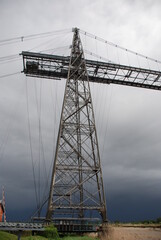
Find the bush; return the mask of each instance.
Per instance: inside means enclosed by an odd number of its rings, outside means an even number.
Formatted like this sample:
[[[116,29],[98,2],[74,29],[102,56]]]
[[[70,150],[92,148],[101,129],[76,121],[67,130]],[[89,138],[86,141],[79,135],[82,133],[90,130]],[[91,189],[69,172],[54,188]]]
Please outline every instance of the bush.
[[[157,217],[156,223],[161,223],[161,217],[159,217],[158,219]]]
[[[58,239],[59,237],[59,235],[56,227],[52,224],[49,225],[45,227],[45,232],[44,230],[43,236],[50,239]]]
[[[121,221],[117,220],[113,222],[116,224],[120,224],[120,222]]]

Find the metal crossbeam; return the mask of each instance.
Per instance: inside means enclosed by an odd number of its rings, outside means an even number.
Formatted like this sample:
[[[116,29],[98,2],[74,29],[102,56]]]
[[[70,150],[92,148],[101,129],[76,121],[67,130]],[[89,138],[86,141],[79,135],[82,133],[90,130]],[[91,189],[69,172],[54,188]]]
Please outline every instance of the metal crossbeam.
[[[58,231],[63,233],[64,232],[68,233],[77,232],[95,232],[98,230],[98,226],[100,226],[100,224],[99,219],[95,218],[92,219],[92,223],[90,218],[84,218],[82,221],[84,222],[81,224],[79,223],[79,219],[75,218],[70,218],[72,219],[66,218],[54,218],[54,225],[58,230]],[[41,223],[31,223],[15,222],[17,223],[11,222],[0,222],[0,231],[7,231],[11,232],[18,233],[18,240],[21,239],[22,232],[43,232],[45,229],[46,225]],[[43,218],[38,218],[37,220],[44,222],[46,220]],[[90,224],[86,223],[86,222],[90,221]]]
[[[6,222],[1,222],[0,225],[0,231],[44,231],[44,225],[40,223],[26,223],[20,222],[22,223]]]
[[[88,75],[89,81],[92,82],[108,84],[116,84],[144,88],[156,90],[161,90],[161,72],[144,68],[140,68],[123,65],[113,63],[89,60],[84,60],[86,63],[86,67]],[[24,67],[24,72],[27,76],[44,78],[53,79],[59,80],[59,79],[63,78],[67,79],[70,57],[68,55],[67,57],[54,55],[44,54],[29,52],[22,52]],[[73,76],[75,74],[73,69]]]

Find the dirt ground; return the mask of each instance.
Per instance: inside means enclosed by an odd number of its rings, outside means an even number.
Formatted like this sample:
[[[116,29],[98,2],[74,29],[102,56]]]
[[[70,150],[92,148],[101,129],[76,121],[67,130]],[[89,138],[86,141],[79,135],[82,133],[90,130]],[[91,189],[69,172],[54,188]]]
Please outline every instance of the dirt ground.
[[[130,227],[109,227],[109,235],[102,238],[104,240],[161,240],[161,228],[148,228]]]

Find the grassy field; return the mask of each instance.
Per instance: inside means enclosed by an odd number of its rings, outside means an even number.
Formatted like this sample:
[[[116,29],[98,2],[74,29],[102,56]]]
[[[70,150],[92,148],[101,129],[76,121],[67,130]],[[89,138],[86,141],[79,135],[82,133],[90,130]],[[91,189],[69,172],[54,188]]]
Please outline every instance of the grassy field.
[[[17,236],[16,235],[10,234],[6,232],[0,231],[0,240],[17,240]],[[79,236],[67,236],[59,239],[62,240],[93,240],[93,238],[92,237],[82,236],[83,237]],[[23,237],[20,239],[25,240],[47,240],[47,238],[39,236],[29,236],[27,237]]]
[[[96,238],[85,236],[68,236],[61,239],[64,240],[92,240],[97,239],[98,240],[98,238]]]
[[[47,238],[39,236],[31,236],[27,237],[22,237],[22,240],[47,240]]]
[[[12,234],[8,234],[10,233],[0,231],[0,240],[17,240],[17,236],[16,236]]]

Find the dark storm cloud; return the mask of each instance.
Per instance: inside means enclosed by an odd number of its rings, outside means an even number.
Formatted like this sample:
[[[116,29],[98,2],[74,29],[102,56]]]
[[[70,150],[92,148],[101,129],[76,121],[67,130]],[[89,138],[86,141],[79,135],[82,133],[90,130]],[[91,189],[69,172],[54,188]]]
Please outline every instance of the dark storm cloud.
[[[161,98],[159,92],[127,88],[106,86],[107,88],[100,86],[98,95],[98,87],[93,87],[92,91],[98,129],[98,134],[102,160],[104,181],[107,199],[107,206],[110,220],[122,220],[126,221],[135,219],[154,218],[161,214],[160,204],[161,192],[159,188],[161,180],[161,154],[160,145],[161,141],[160,106]],[[119,1],[85,1],[66,0],[44,1],[39,0],[25,1],[18,1],[0,0],[0,29],[1,27],[0,39],[4,39],[18,36],[69,28],[76,26],[87,31],[126,47],[153,57],[161,58],[159,31],[161,27],[160,16],[161,5],[160,1],[131,1],[127,0]],[[1,79],[0,96],[0,144],[6,146],[0,152],[0,186],[5,184],[6,194],[6,202],[8,219],[15,220],[15,212],[17,219],[27,219],[35,208],[35,198],[28,131],[28,119],[26,99],[26,78],[22,75]],[[57,86],[57,104],[59,108],[55,123],[55,112],[52,112],[52,106],[55,110],[55,105],[51,106],[51,100],[47,98],[51,83],[44,82],[43,88],[42,129],[47,171],[51,171],[52,152],[55,145],[56,131],[58,127],[62,98],[64,83],[58,81]],[[28,80],[29,99],[29,109],[31,125],[31,135],[36,173],[37,174],[39,147],[38,118],[34,86],[31,82],[36,80]],[[23,50],[31,49],[35,46],[32,41],[0,47],[1,56],[19,53]],[[0,65],[0,75],[23,70],[21,60],[12,64]],[[41,185],[45,185],[44,171],[42,174]],[[56,86],[53,82],[53,93],[55,102]],[[102,97],[100,93],[103,89],[107,90]],[[41,84],[38,79],[37,90]],[[53,128],[54,123],[56,125],[55,134]],[[8,131],[8,140],[5,139]],[[107,131],[105,136],[106,127]]]
[[[161,198],[160,184],[161,180],[160,156],[161,152],[160,148],[161,138],[160,117],[159,104],[161,99],[159,93],[154,91],[140,90],[120,87],[114,88],[114,92],[112,99],[110,114],[104,120],[103,126],[106,126],[108,120],[108,130],[105,138],[104,133],[99,127],[98,129],[98,133],[100,142],[100,146],[105,145],[104,150],[101,154],[102,160],[104,181],[105,185],[107,204],[109,207],[109,217],[111,220],[118,219],[126,221],[148,218],[156,218],[160,214],[159,205],[153,205],[153,203],[157,204]],[[105,105],[108,112],[109,99]],[[104,104],[104,103],[100,101],[100,106]],[[140,205],[142,206],[142,210],[140,211]],[[103,112],[99,115],[103,116]],[[98,121],[102,121],[99,117]],[[103,135],[99,135],[100,131]],[[119,216],[123,216],[120,219]]]

